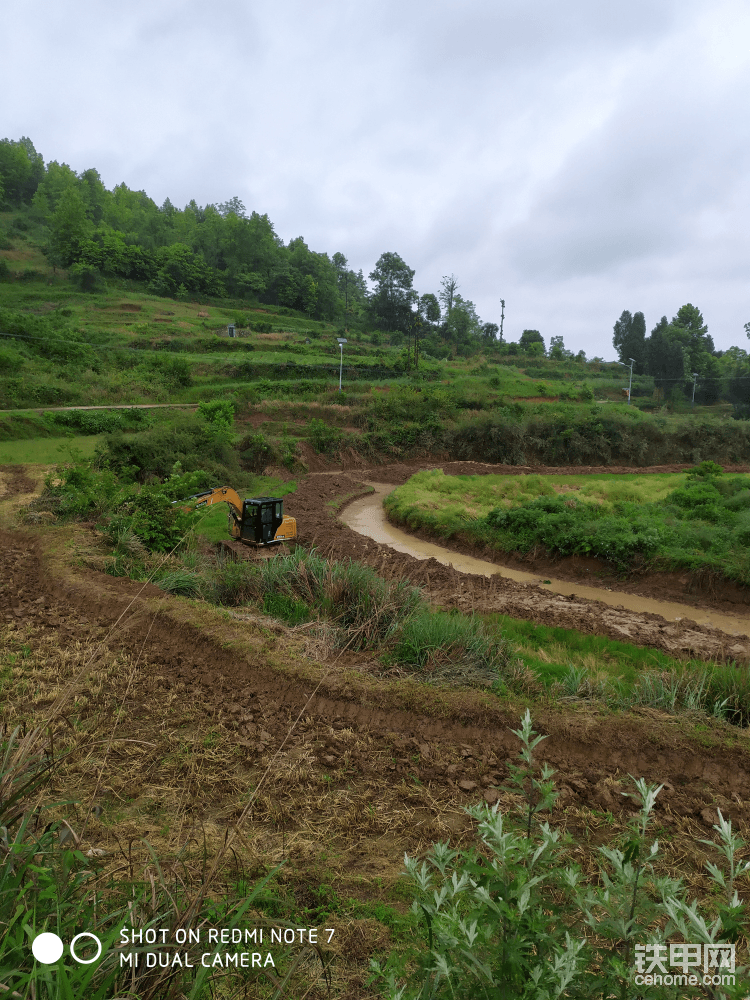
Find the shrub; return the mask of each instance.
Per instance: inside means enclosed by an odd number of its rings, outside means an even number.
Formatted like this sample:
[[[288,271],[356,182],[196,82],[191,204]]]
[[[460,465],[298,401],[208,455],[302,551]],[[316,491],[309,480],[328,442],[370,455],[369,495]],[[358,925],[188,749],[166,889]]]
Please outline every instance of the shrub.
[[[670,938],[709,944],[734,943],[746,917],[746,907],[735,894],[736,879],[750,870],[750,862],[737,860],[744,843],[720,813],[717,826],[721,867],[710,861],[705,864],[713,883],[718,920],[702,912],[696,901],[689,902],[682,881],[652,874],[660,845],[648,837],[655,802],[662,786],[650,786],[642,779],[633,779],[639,811],[630,820],[623,845],[600,847],[597,872],[587,880],[577,863],[570,839],[536,818],[554,803],[553,770],[537,765],[534,752],[544,737],[534,732],[528,709],[518,730],[513,731],[522,744],[518,764],[512,766],[512,793],[522,793],[520,816],[504,815],[498,806],[478,805],[465,810],[477,823],[481,847],[453,851],[447,843],[435,843],[422,864],[406,856],[406,873],[413,890],[412,913],[426,924],[426,937],[402,960],[392,960],[387,972],[376,962],[371,963],[375,977],[386,983],[390,1000],[496,997],[523,1000],[550,1000],[554,997],[634,997],[637,949],[656,944],[668,955]],[[647,987],[648,997],[664,1000],[675,997],[673,985]],[[740,998],[745,969],[736,969],[737,985],[727,995]],[[701,841],[716,850],[713,841]]]
[[[205,401],[199,402],[197,414],[204,419],[216,436],[228,441],[234,428],[234,403],[229,400],[214,400],[209,402]]]
[[[314,448],[317,453],[329,453],[335,451],[344,436],[340,430],[327,424],[322,420],[318,418],[314,418],[310,421],[309,428],[309,432],[310,440]]]
[[[98,268],[90,264],[84,263],[76,263],[71,266],[68,271],[68,275],[69,279],[73,285],[82,291],[90,293],[102,290],[106,287],[106,283]]]
[[[124,480],[143,482],[152,475],[164,479],[169,476],[177,460],[188,473],[199,470],[203,473],[203,484],[208,485],[214,480],[232,481],[240,471],[238,454],[229,442],[213,433],[210,426],[194,415],[178,414],[167,424],[158,424],[146,431],[133,435],[115,433],[108,436],[98,452],[101,460],[105,462]]]
[[[277,456],[274,448],[267,440],[260,430],[244,436],[237,447],[242,462],[253,472],[262,472],[266,467],[274,462]]]

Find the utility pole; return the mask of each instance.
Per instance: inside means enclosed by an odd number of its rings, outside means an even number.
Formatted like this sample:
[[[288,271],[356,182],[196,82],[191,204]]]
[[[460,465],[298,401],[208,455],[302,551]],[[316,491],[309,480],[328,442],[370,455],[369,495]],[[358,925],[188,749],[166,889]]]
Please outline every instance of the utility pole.
[[[503,330],[504,314],[505,300],[501,299],[501,313],[500,336],[500,342],[503,342]]]
[[[629,358],[631,364],[629,366],[624,362],[619,361],[617,362],[630,369],[630,377],[628,391],[628,405],[630,405],[631,401],[632,380],[633,366],[635,363],[635,359]]]
[[[692,397],[691,408],[694,408],[695,394],[697,379],[699,377],[699,373],[693,373],[693,386]]]
[[[348,342],[346,338],[337,338],[338,343],[340,347],[340,377],[339,392],[342,392],[342,383],[343,361],[343,345]]]

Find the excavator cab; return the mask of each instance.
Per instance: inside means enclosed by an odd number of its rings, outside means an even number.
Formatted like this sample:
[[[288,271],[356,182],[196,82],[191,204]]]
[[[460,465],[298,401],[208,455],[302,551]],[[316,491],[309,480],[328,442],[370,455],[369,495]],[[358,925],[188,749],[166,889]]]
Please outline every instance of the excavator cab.
[[[287,536],[283,534],[276,536],[284,521],[283,502],[280,498],[266,497],[244,499],[240,532],[240,541],[263,545],[284,539]]]

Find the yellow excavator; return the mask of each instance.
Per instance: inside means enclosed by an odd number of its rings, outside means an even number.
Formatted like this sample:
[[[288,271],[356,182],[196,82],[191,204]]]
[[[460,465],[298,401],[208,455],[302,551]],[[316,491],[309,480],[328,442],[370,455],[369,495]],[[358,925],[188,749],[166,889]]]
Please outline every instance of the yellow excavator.
[[[294,540],[297,535],[295,518],[283,514],[283,502],[282,498],[266,497],[259,497],[242,500],[237,492],[229,487],[218,487],[175,502],[190,510],[196,510],[219,503],[227,503],[229,507],[229,528],[232,538],[252,547],[264,547]]]

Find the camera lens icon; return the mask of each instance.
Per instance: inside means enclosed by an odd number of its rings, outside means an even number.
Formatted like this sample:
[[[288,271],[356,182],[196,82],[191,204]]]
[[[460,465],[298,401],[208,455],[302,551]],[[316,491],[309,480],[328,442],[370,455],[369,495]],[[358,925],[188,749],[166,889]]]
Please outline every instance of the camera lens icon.
[[[95,935],[89,932],[81,932],[72,939],[69,946],[71,956],[78,964],[92,964],[100,957],[102,950],[101,940]],[[36,936],[32,944],[32,953],[39,963],[50,965],[58,961],[63,954],[64,946],[62,939],[56,934],[51,932],[46,932]],[[91,939],[97,946],[96,954],[90,958],[79,957],[75,949],[76,944],[83,939]]]

